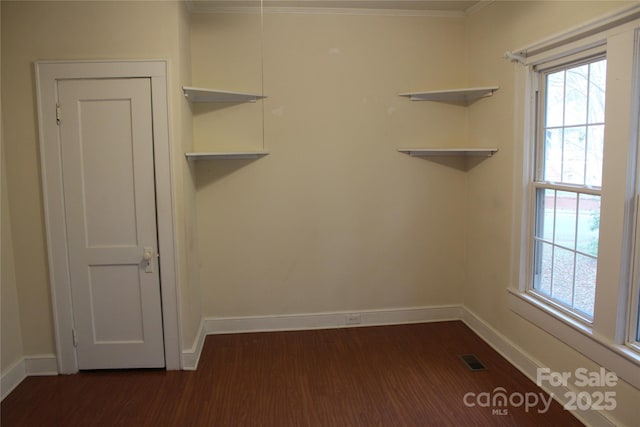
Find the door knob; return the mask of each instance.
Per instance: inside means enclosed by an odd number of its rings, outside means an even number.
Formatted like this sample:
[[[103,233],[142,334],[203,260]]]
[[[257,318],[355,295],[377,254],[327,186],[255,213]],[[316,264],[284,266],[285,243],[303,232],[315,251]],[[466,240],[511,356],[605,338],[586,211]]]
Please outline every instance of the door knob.
[[[145,265],[145,272],[148,273],[152,273],[153,271],[153,265],[152,261],[154,252],[152,247],[144,247],[143,258]]]

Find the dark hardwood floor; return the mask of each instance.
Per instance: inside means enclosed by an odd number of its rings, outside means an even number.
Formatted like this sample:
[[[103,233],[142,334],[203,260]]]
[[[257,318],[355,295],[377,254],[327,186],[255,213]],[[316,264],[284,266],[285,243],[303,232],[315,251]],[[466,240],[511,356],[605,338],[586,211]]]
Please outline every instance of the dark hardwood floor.
[[[469,407],[463,402],[466,394],[468,403],[478,403],[478,393],[493,395],[496,388],[503,387],[508,397],[513,393],[541,393],[540,389],[494,351],[460,321],[422,324],[309,331],[257,333],[208,336],[197,372],[133,371],[84,372],[77,375],[50,377],[28,377],[1,403],[1,426],[455,426],[567,426],[583,425],[554,401],[546,412],[542,403],[526,411],[523,406]],[[488,367],[483,371],[470,371],[460,359],[458,355],[473,353]],[[493,410],[507,411],[500,416]]]

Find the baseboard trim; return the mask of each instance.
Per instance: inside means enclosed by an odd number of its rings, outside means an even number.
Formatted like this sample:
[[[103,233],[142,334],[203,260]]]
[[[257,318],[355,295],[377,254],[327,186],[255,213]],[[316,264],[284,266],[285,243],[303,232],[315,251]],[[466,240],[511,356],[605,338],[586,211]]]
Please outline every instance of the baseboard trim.
[[[55,355],[51,354],[43,354],[37,355],[25,356],[24,360],[25,362],[26,376],[47,376],[58,375],[57,359]]]
[[[284,331],[324,329],[417,323],[421,323],[437,321],[460,320],[462,315],[462,307],[458,305],[448,306],[420,307],[409,308],[378,310],[360,310],[320,313],[282,315],[220,318],[206,318],[203,323],[206,335],[217,334],[253,332]],[[347,324],[347,317],[354,314],[360,315],[360,323],[354,324]]]
[[[5,370],[1,375],[0,380],[1,400],[4,400],[26,377],[26,371],[25,367],[24,358],[21,358]]]
[[[185,370],[194,371],[197,369],[202,351],[206,335],[205,334],[205,330],[204,323],[206,319],[202,318],[195,338],[194,343],[191,348],[182,352],[182,369]]]
[[[28,376],[45,376],[58,375],[56,355],[45,354],[39,355],[26,356],[18,360],[3,372],[0,378],[1,401],[7,396]]]
[[[500,354],[532,381],[535,383],[537,376],[537,369],[545,366],[484,321],[468,308],[464,307],[463,312],[462,321],[496,351]],[[604,411],[586,410],[575,410],[570,412],[588,426],[593,426],[614,427],[620,424],[610,417],[606,416]],[[546,392],[552,395],[557,402],[564,406],[567,402],[564,393],[580,391],[567,387],[561,386],[553,387],[545,383],[540,387]]]

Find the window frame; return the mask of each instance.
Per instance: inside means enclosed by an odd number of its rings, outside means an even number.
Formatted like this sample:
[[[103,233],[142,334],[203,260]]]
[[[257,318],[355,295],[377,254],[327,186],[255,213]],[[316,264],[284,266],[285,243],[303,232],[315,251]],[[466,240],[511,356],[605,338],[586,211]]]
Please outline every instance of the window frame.
[[[516,51],[523,67],[516,67],[516,82],[525,94],[518,106],[524,118],[516,127],[523,137],[524,145],[515,147],[515,158],[523,161],[514,168],[513,264],[512,284],[508,289],[508,302],[510,309],[600,365],[617,373],[619,377],[640,389],[640,344],[630,341],[631,333],[630,323],[639,309],[630,304],[630,296],[638,294],[640,271],[640,230],[634,235],[634,223],[640,221],[637,205],[640,170],[637,175],[638,131],[640,96],[639,78],[640,58],[640,7],[636,7],[623,14],[598,20],[583,27]],[[606,282],[608,286],[597,286],[593,322],[583,322],[533,294],[528,286],[533,280],[533,238],[535,222],[535,191],[532,184],[535,173],[537,119],[538,109],[536,91],[539,80],[538,69],[547,69],[555,64],[569,63],[599,51],[607,54],[607,87],[605,139],[599,253],[597,283]],[[609,98],[622,100],[616,110],[611,110]],[[615,188],[616,183],[623,183],[622,189]],[[615,140],[616,144],[607,143],[608,138]]]
[[[627,326],[626,344],[636,352],[640,354],[640,82],[637,81],[640,77],[640,53],[636,62],[637,71],[636,83],[639,87],[635,99],[635,107],[638,119],[636,134],[637,139],[635,193],[634,198],[633,238],[632,249],[632,263],[630,275],[630,283]],[[640,30],[639,29],[636,44],[636,52],[640,52]]]
[[[531,70],[532,74],[531,78],[535,97],[533,101],[534,116],[531,128],[533,149],[532,168],[532,175],[530,181],[532,198],[530,202],[532,222],[530,229],[529,248],[530,252],[528,269],[530,273],[526,286],[526,291],[532,296],[562,312],[576,321],[589,325],[593,324],[593,316],[573,308],[535,288],[534,274],[536,259],[536,242],[541,240],[536,237],[536,226],[539,220],[538,205],[538,190],[552,190],[558,192],[568,192],[575,193],[578,200],[581,195],[594,195],[602,198],[602,187],[548,181],[543,179],[543,173],[545,153],[546,108],[547,92],[546,78],[550,74],[606,59],[606,47],[603,45],[551,61],[544,61],[533,66]],[[581,252],[576,249],[570,251],[576,253]],[[575,290],[575,277],[573,287],[572,294]],[[586,123],[581,125],[587,126],[590,124]],[[595,256],[596,262],[600,258]],[[551,245],[556,246],[555,241]],[[572,126],[561,126],[563,128]]]
[[[628,332],[626,339],[626,344],[640,354],[640,190],[640,169],[638,175],[637,190],[635,200],[635,219],[634,226],[633,263],[631,275],[631,285],[628,310],[629,313],[627,326]],[[638,157],[637,164],[640,165],[640,154]]]

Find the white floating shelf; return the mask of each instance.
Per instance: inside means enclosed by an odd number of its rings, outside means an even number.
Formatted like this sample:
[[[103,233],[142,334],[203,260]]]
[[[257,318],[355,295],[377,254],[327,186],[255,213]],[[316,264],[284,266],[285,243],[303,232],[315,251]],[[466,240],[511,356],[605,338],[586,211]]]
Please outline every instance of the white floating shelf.
[[[448,156],[473,157],[471,156],[482,157],[491,157],[499,150],[496,148],[402,148],[397,151],[416,157]]]
[[[212,103],[233,103],[256,102],[256,100],[266,98],[266,96],[261,95],[235,92],[191,87],[184,86],[183,91],[185,96],[190,102],[205,103],[207,102]]]
[[[185,153],[186,158],[189,160],[220,160],[243,159],[254,159],[262,157],[267,155],[270,153],[267,151],[248,151],[244,152],[195,152]]]
[[[498,90],[499,86],[492,86],[488,87],[464,88],[459,89],[432,91],[414,92],[400,93],[399,96],[407,97],[414,101],[428,101],[451,102],[460,102],[467,105],[481,98],[492,96],[494,92]]]

